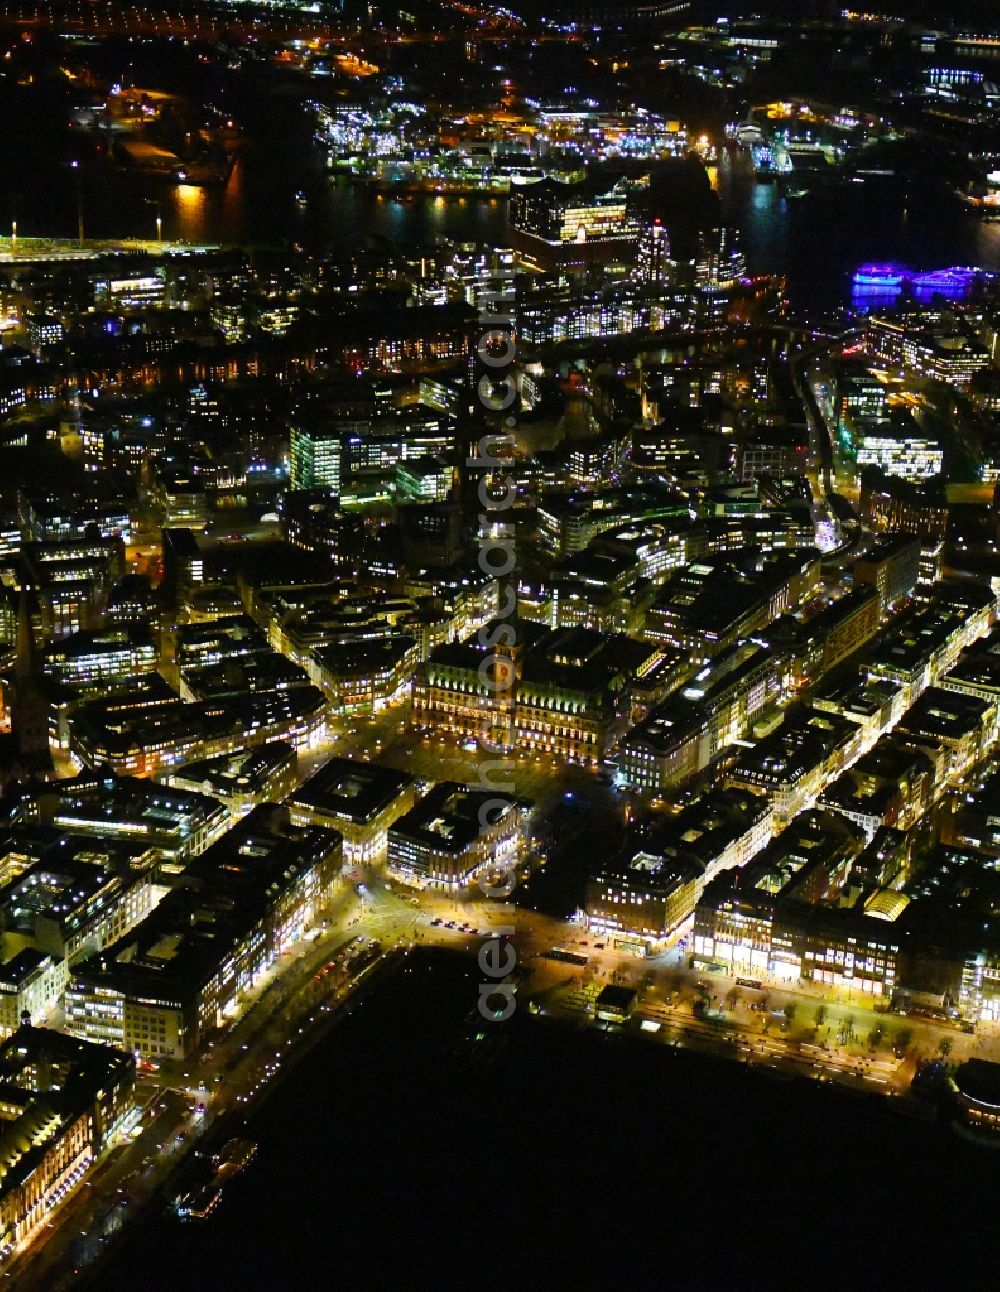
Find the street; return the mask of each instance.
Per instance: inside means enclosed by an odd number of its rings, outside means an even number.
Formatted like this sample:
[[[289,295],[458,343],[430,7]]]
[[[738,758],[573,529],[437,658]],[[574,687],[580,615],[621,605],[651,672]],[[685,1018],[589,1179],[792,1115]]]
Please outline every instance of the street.
[[[899,1096],[907,1092],[918,1058],[939,1055],[944,1042],[953,1062],[972,1055],[1000,1059],[1000,1039],[992,1032],[973,1037],[927,1020],[887,1014],[870,998],[802,984],[765,983],[761,991],[739,986],[727,975],[689,968],[686,947],[676,944],[664,955],[644,961],[592,942],[581,928],[528,909],[480,900],[467,902],[426,890],[417,896],[386,884],[381,874],[367,873],[363,885],[343,888],[319,927],[274,965],[235,1024],[187,1063],[164,1063],[138,1080],[138,1101],[144,1110],[129,1140],[111,1149],[60,1207],[26,1252],[15,1253],[3,1275],[20,1287],[59,1292],[114,1245],[129,1218],[151,1203],[171,1197],[170,1182],[221,1119],[233,1135],[290,1064],[300,1061],[358,989],[417,947],[443,947],[474,954],[493,930],[513,924],[518,965],[518,999],[528,1008],[579,1026],[595,1026],[594,999],[608,983],[631,986],[639,993],[636,1014],[625,1026],[652,1042],[718,1053],[746,1063]],[[558,946],[586,959],[580,968],[545,958],[543,953]],[[367,963],[356,973],[351,960],[367,950]]]

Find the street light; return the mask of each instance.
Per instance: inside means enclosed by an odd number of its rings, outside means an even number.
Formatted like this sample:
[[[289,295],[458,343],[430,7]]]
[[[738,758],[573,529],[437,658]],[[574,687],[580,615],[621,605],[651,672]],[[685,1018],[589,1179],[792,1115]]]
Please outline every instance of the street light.
[[[162,207],[160,202],[149,199],[145,199],[148,205],[154,206],[156,213],[156,236],[158,242],[162,242]]]
[[[83,209],[82,176],[79,161],[75,159],[69,163],[70,167],[74,171],[76,179],[77,212],[78,228],[78,242],[81,249],[84,244],[84,220]]]

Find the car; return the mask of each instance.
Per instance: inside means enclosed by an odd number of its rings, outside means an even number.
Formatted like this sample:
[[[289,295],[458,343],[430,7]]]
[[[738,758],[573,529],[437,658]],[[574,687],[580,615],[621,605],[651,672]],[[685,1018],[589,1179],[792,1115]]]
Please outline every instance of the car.
[[[579,942],[580,947],[581,946],[588,946],[589,944],[590,943],[586,940],[582,940],[582,938]]]
[[[442,921],[440,917],[436,917],[430,921],[431,926],[438,926],[442,924]]]
[[[602,942],[596,942],[594,945],[596,949],[605,949],[605,944]]]

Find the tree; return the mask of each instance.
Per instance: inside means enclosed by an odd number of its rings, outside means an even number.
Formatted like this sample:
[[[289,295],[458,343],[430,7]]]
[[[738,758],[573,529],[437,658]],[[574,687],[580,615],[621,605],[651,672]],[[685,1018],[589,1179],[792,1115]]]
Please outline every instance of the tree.
[[[794,1019],[796,1011],[796,1006],[794,1002],[790,1002],[785,1006],[783,1011],[786,1023],[789,1027],[791,1025]]]
[[[732,1011],[734,1010],[740,998],[739,992],[734,985],[727,993],[725,997],[725,1006],[727,1010]]]
[[[938,1049],[943,1058],[947,1058],[951,1051],[952,1043],[950,1039],[946,1037],[939,1042]]]
[[[821,1004],[817,1006],[815,1013],[815,1017],[817,1028],[821,1027],[825,1022],[827,1015],[827,1010],[825,1005]]]

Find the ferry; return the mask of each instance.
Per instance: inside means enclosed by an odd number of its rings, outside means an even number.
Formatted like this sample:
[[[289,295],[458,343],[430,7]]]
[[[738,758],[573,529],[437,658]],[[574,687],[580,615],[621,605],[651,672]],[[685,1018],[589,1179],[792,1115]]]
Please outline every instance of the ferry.
[[[172,181],[178,186],[189,187],[199,187],[226,186],[234,168],[235,160],[234,156],[228,155],[219,161],[192,161],[172,169],[171,174]]]
[[[954,190],[957,197],[977,215],[985,221],[1000,221],[1000,170],[989,173],[984,183],[972,184]]]
[[[216,1170],[216,1179],[222,1179],[229,1178],[239,1173],[252,1161],[257,1151],[257,1144],[249,1140],[236,1138],[227,1142],[213,1160]]]
[[[897,266],[868,264],[860,267],[853,276],[853,284],[855,288],[867,291],[896,292],[902,289],[904,277],[903,273]]]
[[[210,1185],[199,1190],[191,1197],[187,1213],[189,1219],[201,1220],[205,1219],[215,1210],[222,1196],[221,1188]]]
[[[982,276],[979,270],[969,267],[957,266],[948,268],[920,273],[913,275],[912,285],[917,295],[921,292],[936,293],[952,297],[965,295],[978,277]]]
[[[219,1186],[208,1185],[179,1196],[174,1203],[177,1216],[182,1220],[204,1220],[215,1210],[221,1198],[222,1190]]]

